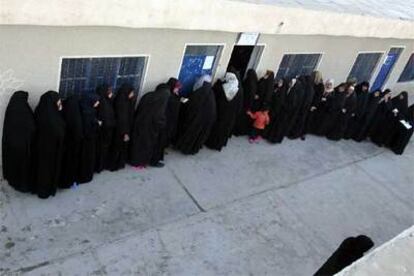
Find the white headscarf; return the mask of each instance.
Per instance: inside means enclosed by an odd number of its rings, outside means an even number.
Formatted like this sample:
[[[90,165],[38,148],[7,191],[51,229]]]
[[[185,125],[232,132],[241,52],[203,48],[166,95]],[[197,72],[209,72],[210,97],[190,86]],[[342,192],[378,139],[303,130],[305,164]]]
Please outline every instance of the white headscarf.
[[[333,92],[334,88],[334,83],[335,83],[334,79],[328,79],[325,83],[325,89],[328,84],[332,84],[332,88],[328,91],[325,92]]]
[[[202,87],[205,81],[206,82],[211,83],[212,80],[210,75],[206,74],[202,76],[195,82],[195,83],[193,87],[193,91],[194,91]]]
[[[223,89],[226,97],[228,101],[231,101],[235,96],[239,90],[239,82],[236,75],[234,73],[228,72],[227,72],[224,79],[225,83],[223,83]]]

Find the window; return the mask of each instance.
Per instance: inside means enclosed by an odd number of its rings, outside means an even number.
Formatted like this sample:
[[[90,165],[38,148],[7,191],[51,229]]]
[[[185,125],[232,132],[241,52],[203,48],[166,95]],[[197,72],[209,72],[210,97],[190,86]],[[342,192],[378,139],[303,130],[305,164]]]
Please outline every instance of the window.
[[[414,52],[410,57],[398,81],[399,82],[404,82],[413,81],[414,79]]]
[[[186,47],[179,75],[179,79],[183,86],[182,93],[185,95],[192,91],[192,88],[196,80],[202,75],[207,74],[213,77],[217,67],[218,63],[223,47],[219,45],[192,45]]]
[[[312,73],[316,68],[322,55],[323,54],[288,54],[284,55],[279,67],[276,77],[277,79],[284,78],[290,78],[295,77],[301,75],[308,75]]]
[[[383,54],[384,53],[359,53],[348,77],[349,78],[356,78],[358,82],[368,81],[368,83],[371,79],[372,75],[380,60]]]
[[[146,57],[106,57],[104,58],[63,58],[61,68],[60,82],[59,89],[60,94],[64,97],[74,94],[82,95],[82,94],[94,92],[97,86],[106,83],[117,89],[124,83],[128,83],[134,86],[137,92],[141,88],[146,62]]]

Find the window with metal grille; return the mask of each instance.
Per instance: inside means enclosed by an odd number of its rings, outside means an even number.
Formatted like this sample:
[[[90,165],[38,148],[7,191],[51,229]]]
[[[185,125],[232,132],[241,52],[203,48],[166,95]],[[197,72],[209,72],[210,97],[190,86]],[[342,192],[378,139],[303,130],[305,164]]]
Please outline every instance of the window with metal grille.
[[[302,75],[308,75],[312,73],[316,68],[321,58],[322,54],[285,54],[279,66],[279,68],[276,77],[277,79],[286,78],[290,78]]]
[[[115,89],[119,88],[124,82],[133,85],[136,91],[140,91],[142,83],[146,62],[146,57],[102,57],[97,58],[62,58],[59,90],[60,94],[64,97],[75,94],[80,95],[94,92],[97,87],[105,83],[112,86]]]
[[[414,79],[414,52],[410,57],[398,81],[399,82],[406,82],[413,81]]]
[[[356,78],[358,82],[362,82],[365,81],[369,82],[370,81],[375,70],[383,54],[384,53],[359,53],[348,77],[349,78]]]

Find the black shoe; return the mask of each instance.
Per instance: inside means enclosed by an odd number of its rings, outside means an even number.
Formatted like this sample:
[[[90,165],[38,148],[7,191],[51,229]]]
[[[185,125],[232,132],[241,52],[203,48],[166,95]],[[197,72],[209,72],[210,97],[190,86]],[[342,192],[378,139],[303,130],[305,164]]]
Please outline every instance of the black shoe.
[[[165,165],[165,164],[159,161],[159,162],[152,164],[150,164],[151,167],[160,168],[164,167]]]

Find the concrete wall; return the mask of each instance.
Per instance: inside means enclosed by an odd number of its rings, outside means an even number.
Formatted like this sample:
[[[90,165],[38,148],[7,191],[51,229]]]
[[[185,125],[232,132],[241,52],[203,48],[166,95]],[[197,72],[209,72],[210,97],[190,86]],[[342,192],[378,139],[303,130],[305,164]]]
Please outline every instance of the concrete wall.
[[[414,39],[414,21],[370,16],[366,15],[363,9],[377,10],[381,9],[393,13],[394,5],[387,5],[376,4],[362,6],[361,14],[342,13],[342,5],[338,4],[338,12],[323,10],[318,11],[301,8],[291,8],[265,4],[223,0],[132,0],[60,0],[56,1],[46,0],[0,0],[0,24],[66,26],[113,26],[137,28],[162,28],[192,30],[241,32],[249,31],[270,34],[278,34],[313,35],[317,34],[342,36],[372,37]],[[411,6],[406,4],[407,16],[411,15],[408,11]],[[324,7],[323,2],[314,3],[314,5]]]

